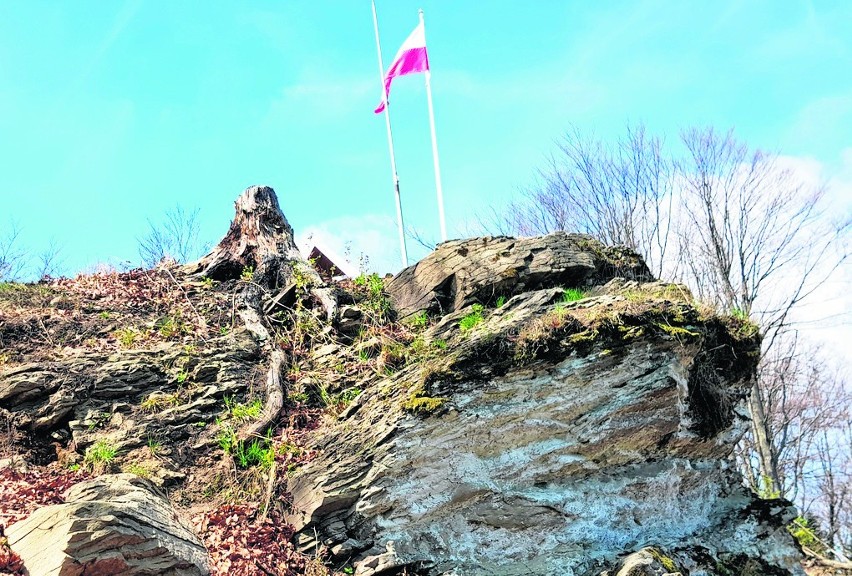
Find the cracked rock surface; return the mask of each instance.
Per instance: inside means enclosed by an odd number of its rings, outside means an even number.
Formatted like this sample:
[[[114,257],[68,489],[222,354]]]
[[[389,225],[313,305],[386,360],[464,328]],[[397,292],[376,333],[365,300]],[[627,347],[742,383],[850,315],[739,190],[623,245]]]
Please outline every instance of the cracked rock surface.
[[[25,520],[13,525],[6,530],[9,544],[22,558],[30,574],[42,576],[101,575],[120,574],[126,576],[192,576],[208,574],[207,551],[191,530],[179,521],[166,497],[149,482],[131,474],[105,475],[76,485],[67,492],[65,503],[40,508]]]

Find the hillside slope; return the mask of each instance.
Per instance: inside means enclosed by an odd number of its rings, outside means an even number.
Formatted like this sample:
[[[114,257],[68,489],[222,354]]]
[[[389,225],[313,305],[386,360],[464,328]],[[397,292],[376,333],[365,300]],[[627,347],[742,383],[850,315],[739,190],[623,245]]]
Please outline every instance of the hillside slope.
[[[578,574],[798,574],[800,553],[784,527],[794,513],[787,502],[758,500],[744,488],[731,458],[733,446],[748,424],[744,404],[761,346],[755,326],[705,309],[681,286],[655,281],[635,253],[603,246],[589,237],[560,233],[534,239],[480,238],[447,242],[418,264],[387,280],[371,275],[334,283],[297,256],[292,234],[271,188],[252,187],[237,200],[235,220],[223,241],[198,263],[0,287],[0,425],[7,434],[0,448],[1,521],[8,537],[0,559],[15,574],[34,552],[54,548],[73,573],[269,574]],[[113,503],[141,490],[168,500],[175,511],[173,535],[193,530],[200,542],[167,556],[144,540],[111,538],[116,526],[94,528],[90,517],[109,515]],[[33,510],[48,505],[50,514],[74,513],[79,536],[69,539],[47,529]],[[209,558],[183,562],[179,551],[195,556],[202,542]],[[83,555],[79,542],[98,543],[98,554]],[[105,558],[125,571],[109,573]]]

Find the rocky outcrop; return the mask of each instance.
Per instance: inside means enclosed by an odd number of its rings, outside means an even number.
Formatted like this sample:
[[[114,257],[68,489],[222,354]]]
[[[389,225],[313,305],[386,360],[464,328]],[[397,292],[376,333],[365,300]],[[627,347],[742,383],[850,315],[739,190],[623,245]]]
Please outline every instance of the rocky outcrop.
[[[66,495],[66,503],[40,508],[27,519],[6,528],[7,543],[21,558],[29,574],[41,576],[77,575],[172,576],[208,575],[207,554],[202,542],[178,518],[165,496],[157,491],[152,484],[131,474],[105,476],[73,486]]]
[[[493,305],[499,297],[508,298],[516,294],[553,286],[578,287],[602,283],[614,277],[650,280],[651,276],[644,262],[631,251],[606,246],[589,236],[556,232],[546,236],[529,238],[487,237],[445,242],[423,260],[401,272],[390,281],[387,288],[400,315],[404,317],[423,310],[436,315],[448,314],[476,302]]]
[[[19,428],[40,435],[52,434],[54,439],[73,441],[73,445],[81,454],[95,442],[105,442],[124,456],[155,441],[162,447],[151,477],[159,483],[182,477],[180,469],[185,462],[187,450],[172,454],[165,448],[192,441],[205,431],[197,423],[213,422],[222,412],[224,397],[235,397],[244,394],[262,357],[257,344],[246,331],[236,331],[188,352],[182,344],[163,344],[153,349],[120,350],[108,356],[97,354],[59,358],[53,361],[15,366],[0,371],[0,410],[6,410],[11,422]]]
[[[743,562],[754,562],[765,573],[796,571],[799,553],[783,526],[794,514],[788,503],[759,501],[745,489],[730,454],[748,422],[744,406],[760,349],[755,327],[698,311],[683,286],[620,280],[593,288],[596,269],[591,263],[572,276],[562,267],[555,274],[590,291],[582,299],[566,303],[561,288],[524,291],[493,310],[464,306],[468,302],[512,290],[486,280],[500,278],[491,271],[472,287],[462,283],[448,293],[420,280],[410,268],[391,282],[391,292],[410,312],[442,298],[445,309],[457,309],[421,335],[428,349],[423,358],[369,388],[313,446],[320,455],[288,480],[294,524],[304,547],[326,546],[337,558],[355,558],[356,575],[408,573],[439,574],[597,574],[616,565],[619,558],[650,545],[666,551],[671,563],[693,573],[734,573]],[[442,272],[443,278],[460,278],[471,273],[467,263],[494,260],[470,251]],[[569,244],[555,253],[571,253],[576,237],[548,236],[545,245]],[[507,248],[501,259],[522,263],[531,245],[519,242],[521,255]],[[461,329],[462,319],[481,316]]]
[[[11,442],[19,453],[36,446],[53,447],[59,466],[99,471],[119,466],[176,487],[172,494],[181,505],[216,507],[216,493],[252,500],[254,512],[234,516],[230,503],[197,525],[211,548],[228,542],[213,559],[223,573],[240,564],[273,573],[281,558],[241,554],[256,534],[231,524],[256,512],[262,534],[291,534],[289,526],[272,533],[268,523],[285,511],[302,551],[358,574],[501,575],[784,575],[797,571],[798,552],[784,526],[794,512],[787,502],[758,500],[744,488],[731,454],[748,423],[745,406],[761,348],[756,326],[740,319],[721,317],[696,304],[685,287],[654,281],[640,258],[628,250],[606,247],[587,236],[559,233],[537,238],[479,238],[449,242],[387,282],[375,275],[329,286],[295,254],[292,233],[270,188],[254,186],[242,193],[229,234],[199,263],[28,286],[0,298],[0,342],[13,344],[0,371],[0,424],[24,439]],[[145,481],[109,476],[72,489],[67,504],[42,510],[9,530],[15,544],[45,575],[56,569],[38,549],[35,526],[49,528],[67,566],[97,565],[98,573],[204,573],[196,544]]]

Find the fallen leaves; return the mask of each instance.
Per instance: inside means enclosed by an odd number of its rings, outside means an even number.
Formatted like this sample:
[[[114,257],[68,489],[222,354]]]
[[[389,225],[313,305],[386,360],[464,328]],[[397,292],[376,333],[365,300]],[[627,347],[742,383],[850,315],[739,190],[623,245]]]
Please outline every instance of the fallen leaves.
[[[274,512],[261,520],[258,507],[242,505],[224,505],[212,511],[193,518],[193,525],[209,552],[211,573],[220,576],[295,576],[304,573],[306,558],[295,550],[290,541],[293,535],[292,527]]]
[[[39,507],[64,502],[63,494],[72,485],[87,478],[85,473],[46,468],[27,472],[19,472],[4,467],[0,472],[0,576],[17,576],[27,574],[23,570],[23,565],[19,556],[9,548],[4,533],[5,527],[24,519]]]

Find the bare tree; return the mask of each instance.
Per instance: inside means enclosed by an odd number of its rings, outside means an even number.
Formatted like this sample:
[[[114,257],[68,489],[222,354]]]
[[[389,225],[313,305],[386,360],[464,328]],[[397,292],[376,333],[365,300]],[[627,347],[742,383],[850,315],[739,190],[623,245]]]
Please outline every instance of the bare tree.
[[[140,256],[144,265],[151,268],[165,258],[171,258],[181,263],[185,263],[202,255],[208,246],[199,241],[200,223],[198,219],[199,209],[186,210],[180,204],[167,211],[161,221],[155,222],[148,220],[149,229],[145,236],[138,239]]]
[[[588,233],[607,243],[625,245],[643,254],[653,273],[660,275],[669,252],[673,201],[672,186],[674,165],[663,153],[663,140],[648,136],[643,125],[627,128],[627,135],[612,147],[586,136],[574,127],[557,143],[558,152],[550,157],[546,168],[539,171],[537,184],[523,191],[524,198],[509,207],[504,221],[508,226],[497,226],[502,233],[510,230],[519,235],[543,234],[558,230],[568,230]]]
[[[560,229],[590,233],[607,243],[628,245],[642,254],[655,274],[686,283],[700,299],[714,303],[724,311],[759,323],[764,339],[763,358],[749,404],[753,427],[739,453],[747,476],[756,490],[775,495],[813,488],[804,482],[816,455],[816,437],[834,426],[843,405],[825,392],[827,384],[822,372],[806,361],[794,331],[791,314],[847,259],[850,219],[831,226],[824,211],[825,186],[810,186],[784,165],[777,154],[750,149],[730,132],[722,134],[710,129],[691,129],[680,133],[685,156],[678,158],[663,153],[662,139],[649,137],[641,126],[629,131],[614,147],[583,136],[575,129],[567,133],[533,187],[523,191],[523,198],[509,207],[503,221],[518,234],[546,233]]]
[[[751,149],[733,137],[733,133],[720,134],[709,128],[683,131],[682,140],[688,152],[687,157],[679,163],[680,197],[680,253],[688,264],[685,279],[703,300],[713,301],[724,310],[757,320],[764,336],[764,360],[749,401],[754,448],[759,459],[764,488],[771,493],[783,493],[785,486],[779,464],[790,427],[774,425],[785,405],[770,398],[780,383],[783,391],[791,374],[777,366],[791,363],[795,356],[795,343],[780,360],[770,361],[772,348],[789,331],[791,311],[809,296],[843,263],[849,253],[834,250],[851,225],[848,221],[832,228],[823,212],[824,186],[810,188],[790,170],[781,166],[777,155]]]
[[[19,278],[26,265],[27,252],[20,247],[19,242],[20,228],[16,222],[10,222],[7,226],[6,230],[0,234],[0,281],[7,281]]]
[[[55,239],[51,239],[47,247],[37,255],[37,267],[35,271],[35,277],[39,279],[54,277],[61,275],[64,264],[64,259],[61,254],[62,250]]]

